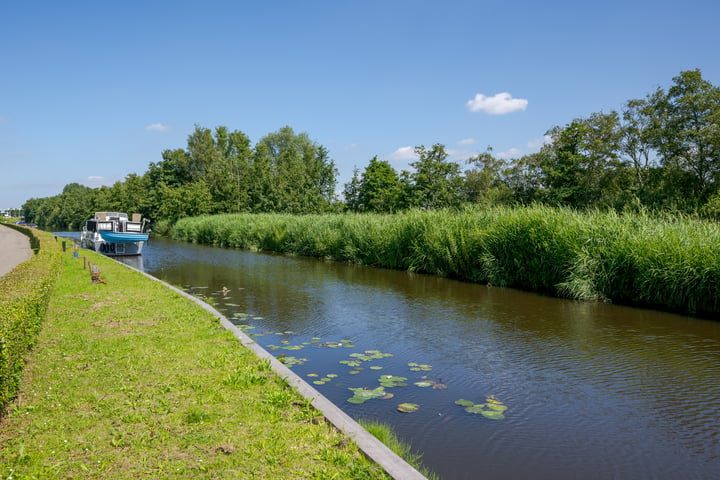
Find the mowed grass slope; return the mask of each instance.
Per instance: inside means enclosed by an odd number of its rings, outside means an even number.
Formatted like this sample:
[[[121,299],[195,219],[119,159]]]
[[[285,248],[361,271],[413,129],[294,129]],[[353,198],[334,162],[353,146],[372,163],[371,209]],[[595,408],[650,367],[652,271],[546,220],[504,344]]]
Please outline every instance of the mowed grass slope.
[[[83,250],[80,259],[74,259],[71,252],[62,255],[62,274],[48,307],[47,318],[27,365],[19,396],[0,425],[0,478],[28,478],[119,479],[150,478],[281,478],[388,478],[381,469],[363,456],[354,443],[322,421],[319,413],[271,371],[268,362],[259,360],[198,305],[161,285],[106,258]],[[83,269],[82,254],[99,267],[104,283],[92,284],[89,271]]]

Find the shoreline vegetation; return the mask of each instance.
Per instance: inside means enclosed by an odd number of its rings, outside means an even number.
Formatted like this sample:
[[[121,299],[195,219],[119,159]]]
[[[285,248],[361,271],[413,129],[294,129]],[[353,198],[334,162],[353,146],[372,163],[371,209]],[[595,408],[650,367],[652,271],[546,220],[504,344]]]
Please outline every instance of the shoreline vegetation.
[[[644,213],[588,212],[537,205],[528,207],[469,208],[460,210],[416,210],[395,214],[349,214],[294,215],[278,214],[228,214],[182,218],[174,225],[171,236],[177,240],[257,251],[276,252],[442,276],[470,282],[517,288],[575,300],[594,300],[674,311],[694,315],[716,317],[720,309],[720,229],[716,223],[678,215],[652,216]]]
[[[5,478],[332,478],[389,479],[383,469],[366,458],[353,441],[323,421],[319,412],[270,369],[269,362],[258,359],[217,322],[213,316],[185,297],[104,256],[83,250],[83,256],[100,268],[102,283],[92,283],[83,258],[73,258],[72,251],[62,253],[49,234],[42,234],[40,254],[56,258],[61,274],[50,288],[43,289],[48,294],[47,312],[37,309],[44,321],[32,337],[34,346],[27,358],[17,397],[0,421],[0,477]]]

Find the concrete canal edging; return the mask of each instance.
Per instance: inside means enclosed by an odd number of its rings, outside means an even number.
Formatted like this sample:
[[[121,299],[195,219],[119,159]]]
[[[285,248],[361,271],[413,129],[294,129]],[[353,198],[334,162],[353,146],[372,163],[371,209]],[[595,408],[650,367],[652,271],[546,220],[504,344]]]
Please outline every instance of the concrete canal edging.
[[[321,412],[327,421],[340,431],[349,436],[368,457],[383,468],[391,476],[397,480],[427,480],[427,478],[365,429],[357,422],[305,381],[258,344],[209,304],[159,279],[128,265],[116,262],[139,273],[154,281],[159,282],[174,291],[193,301],[220,320],[221,325],[226,329],[232,332],[242,345],[251,350],[260,358],[268,360],[273,370],[285,380],[316,408]]]

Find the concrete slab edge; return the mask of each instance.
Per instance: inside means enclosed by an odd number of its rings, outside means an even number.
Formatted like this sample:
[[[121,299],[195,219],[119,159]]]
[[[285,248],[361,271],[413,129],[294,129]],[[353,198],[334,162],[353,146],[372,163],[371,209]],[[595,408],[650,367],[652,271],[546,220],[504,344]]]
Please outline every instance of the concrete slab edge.
[[[284,379],[317,409],[321,412],[327,421],[340,431],[349,436],[368,457],[383,468],[391,477],[397,480],[427,480],[427,478],[370,433],[333,403],[258,344],[210,305],[202,300],[155,277],[123,263],[116,262],[122,265],[166,286],[172,290],[193,301],[217,318],[223,327],[230,331],[243,345],[251,350],[260,358],[268,360],[273,370]]]

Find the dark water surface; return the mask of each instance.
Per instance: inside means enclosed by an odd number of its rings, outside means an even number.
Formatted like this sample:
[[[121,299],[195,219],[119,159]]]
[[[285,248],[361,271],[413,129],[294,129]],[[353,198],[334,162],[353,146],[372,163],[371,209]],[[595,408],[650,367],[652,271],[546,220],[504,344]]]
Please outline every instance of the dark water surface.
[[[165,281],[210,299],[227,317],[253,328],[248,330],[261,345],[299,348],[274,350],[273,354],[308,359],[292,369],[311,383],[330,374],[338,375],[316,388],[356,419],[375,419],[392,424],[399,436],[423,454],[424,463],[444,479],[517,478],[550,479],[663,478],[720,478],[720,323],[641,309],[555,299],[508,289],[469,284],[440,278],[291,257],[251,253],[155,239],[148,244],[142,257],[125,260]],[[376,388],[382,374],[408,377],[408,386],[388,388],[395,398],[370,400],[363,404],[347,403],[353,387]],[[493,420],[467,412],[453,402],[461,398],[483,403],[490,394],[509,407],[503,420]],[[353,368],[339,362],[367,350],[377,350],[394,356],[362,362],[363,371],[350,375]],[[423,377],[448,386],[446,390],[412,385]],[[416,413],[399,413],[395,407],[404,401],[420,405]],[[350,339],[354,348],[327,348],[319,344]],[[431,371],[412,371],[407,363],[429,364]]]

